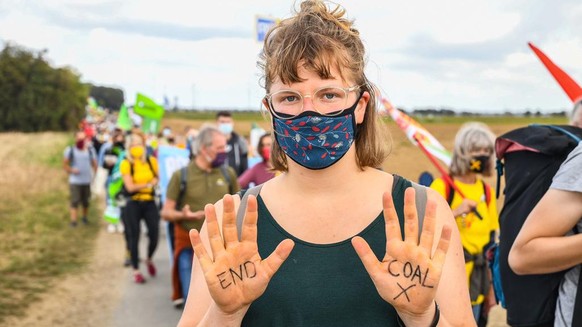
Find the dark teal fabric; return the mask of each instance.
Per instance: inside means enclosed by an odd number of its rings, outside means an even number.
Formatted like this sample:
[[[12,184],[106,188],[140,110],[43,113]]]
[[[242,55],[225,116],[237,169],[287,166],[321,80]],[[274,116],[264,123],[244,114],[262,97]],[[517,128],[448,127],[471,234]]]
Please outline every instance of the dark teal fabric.
[[[395,309],[380,297],[373,283],[356,253],[349,239],[337,243],[323,245],[308,243],[295,238],[282,229],[273,218],[259,195],[258,200],[258,245],[261,258],[267,258],[281,241],[287,238],[294,240],[295,246],[289,257],[272,279],[263,295],[251,305],[243,321],[242,326],[328,326],[333,327],[352,326],[397,326]],[[383,214],[381,214],[366,228],[358,234],[368,242],[379,260],[384,257],[386,240]],[[405,188],[411,186],[410,181],[400,178],[393,187],[393,196],[401,226],[403,225],[403,201]]]

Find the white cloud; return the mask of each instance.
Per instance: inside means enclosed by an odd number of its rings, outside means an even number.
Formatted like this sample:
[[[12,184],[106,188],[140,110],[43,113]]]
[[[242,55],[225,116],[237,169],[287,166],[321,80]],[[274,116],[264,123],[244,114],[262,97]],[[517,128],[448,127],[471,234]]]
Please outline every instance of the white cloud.
[[[368,76],[382,87],[395,105],[410,108],[425,106],[478,110],[495,110],[531,108],[550,110],[569,108],[570,102],[526,44],[532,42],[582,84],[582,4],[575,0],[517,0],[509,2],[502,0],[447,0],[439,1],[353,0],[340,2],[346,8],[350,18],[354,18],[369,52]],[[56,65],[71,65],[81,72],[83,79],[97,84],[117,86],[125,89],[127,101],[131,104],[136,92],[143,92],[161,102],[164,96],[178,97],[181,106],[243,108],[258,108],[263,91],[259,86],[256,63],[260,45],[253,40],[255,15],[288,16],[294,1],[249,1],[226,0],[205,2],[203,7],[196,2],[127,0],[48,0],[41,2],[29,0],[0,0],[0,40],[10,40],[27,47],[50,50],[47,55]]]

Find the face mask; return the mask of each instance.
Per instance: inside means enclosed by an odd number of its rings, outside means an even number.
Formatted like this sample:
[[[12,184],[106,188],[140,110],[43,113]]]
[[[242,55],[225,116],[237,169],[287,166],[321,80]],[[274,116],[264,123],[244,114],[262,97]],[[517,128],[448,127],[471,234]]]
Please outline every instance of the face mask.
[[[80,150],[84,148],[85,142],[85,140],[77,140],[75,144],[76,148]]]
[[[339,161],[348,151],[355,139],[356,133],[356,127],[354,111],[361,97],[361,95],[353,106],[345,110],[341,115],[333,117],[325,116],[313,111],[307,111],[298,116],[291,119],[283,119],[273,116],[273,122],[275,134],[275,138],[281,148],[287,156],[300,165],[309,169],[323,169],[329,167]]]
[[[221,123],[218,125],[218,129],[225,135],[229,135],[232,133],[233,129],[233,124],[229,123]]]
[[[227,158],[227,153],[225,152],[220,152],[218,153],[217,153],[216,157],[211,163],[212,168],[216,168],[222,166],[225,162]]]
[[[271,153],[271,152],[270,148],[266,147],[263,147],[261,151],[261,156],[265,162],[269,161]]]
[[[473,156],[470,161],[470,171],[473,172],[478,173],[482,173],[487,170],[490,160],[490,156]]]
[[[134,146],[130,148],[130,153],[133,158],[141,158],[143,155],[145,151],[144,147],[142,146]]]

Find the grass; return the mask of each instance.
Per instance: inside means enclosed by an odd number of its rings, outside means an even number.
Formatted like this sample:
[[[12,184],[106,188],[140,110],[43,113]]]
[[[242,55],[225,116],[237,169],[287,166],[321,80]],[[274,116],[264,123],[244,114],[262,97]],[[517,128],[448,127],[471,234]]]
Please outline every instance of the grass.
[[[99,227],[97,223],[98,211],[94,205],[89,212],[93,224],[79,227],[74,230],[69,227],[68,202],[69,195],[67,178],[61,167],[63,150],[69,142],[69,137],[62,133],[22,134],[18,133],[0,134],[0,144],[4,144],[0,152],[0,199],[0,240],[0,323],[10,315],[22,316],[27,307],[33,304],[40,294],[47,291],[62,276],[82,270],[90,258]]]

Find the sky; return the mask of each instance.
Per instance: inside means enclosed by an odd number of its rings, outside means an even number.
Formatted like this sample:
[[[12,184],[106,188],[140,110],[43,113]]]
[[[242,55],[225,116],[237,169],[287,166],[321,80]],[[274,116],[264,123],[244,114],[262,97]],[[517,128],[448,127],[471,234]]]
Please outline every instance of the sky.
[[[80,74],[83,82],[124,89],[127,104],[133,104],[138,91],[161,103],[167,98],[173,107],[201,109],[259,109],[265,92],[260,83],[260,73],[255,63],[262,46],[256,39],[255,23],[258,16],[285,18],[290,16],[295,4],[294,0],[279,1],[271,0],[157,1],[141,0],[0,0],[0,43],[12,42],[33,50],[48,49],[46,56],[54,66],[71,66]],[[532,42],[582,85],[582,0],[354,0],[338,1],[347,11],[348,18],[353,19],[367,49],[367,76],[395,106],[409,110],[431,107],[484,113],[521,112],[527,109],[547,113],[571,109],[572,103],[526,44]]]

